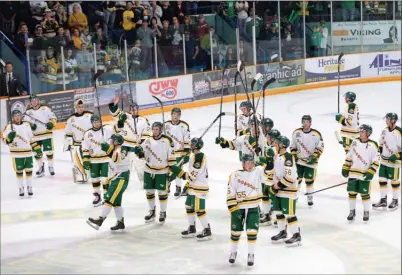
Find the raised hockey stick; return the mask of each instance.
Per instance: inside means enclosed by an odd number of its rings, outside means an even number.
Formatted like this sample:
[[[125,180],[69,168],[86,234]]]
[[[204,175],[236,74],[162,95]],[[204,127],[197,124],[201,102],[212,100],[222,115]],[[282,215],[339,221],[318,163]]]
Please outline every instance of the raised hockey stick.
[[[242,70],[241,63],[241,61],[240,60],[237,64],[237,70],[235,75],[234,92],[235,106],[235,122],[234,120],[235,128],[235,136],[237,136],[237,130],[238,132],[237,125],[237,78]]]
[[[264,83],[262,87],[261,94],[262,92],[263,104],[263,109],[262,116],[264,117],[262,117],[264,120],[265,116],[265,91],[270,84],[276,81],[276,78],[272,77],[274,78],[271,78]],[[260,97],[262,96],[260,96],[257,102],[256,110],[257,109],[258,109]]]
[[[226,65],[223,70],[222,72],[221,81],[221,85],[222,85],[220,93],[221,94],[220,101],[220,113],[222,113],[223,103],[223,97],[224,85],[223,80],[226,72],[227,66],[228,65]],[[218,137],[222,136],[221,135],[221,117],[219,120],[219,124]]]
[[[7,83],[5,83],[5,85],[7,88],[8,98],[8,102],[7,106],[10,117],[11,131],[14,131],[13,122],[12,112],[11,108],[10,93],[9,88],[9,84]]]
[[[166,136],[165,122],[164,113],[164,107],[163,103],[158,97],[154,96],[151,96],[156,99],[160,105],[162,113],[163,127],[163,131]]]
[[[135,103],[134,102],[133,97],[131,83],[129,78],[128,81],[129,89],[130,93],[131,103],[130,105]],[[133,119],[134,117],[134,124],[135,134],[137,134],[137,125],[136,118],[134,115]],[[128,70],[130,76],[131,70],[132,62],[131,64],[130,62]]]
[[[358,181],[358,179],[356,179],[354,180],[345,182],[331,186],[326,188],[320,189],[310,193],[306,193],[303,195],[309,195],[320,192],[326,190],[330,189],[343,185],[350,183],[352,183],[356,181]]]
[[[92,81],[92,82],[94,86],[96,95],[97,103],[98,114],[99,114],[101,126],[102,136],[104,136],[103,125],[102,121],[102,117],[100,109],[99,96],[99,94],[97,90],[97,81],[99,77],[103,74],[104,74],[104,71],[102,70],[98,70],[96,74],[93,76]]]
[[[339,114],[340,110],[340,64],[341,60],[344,55],[344,54],[345,53],[341,52],[338,58],[338,64],[337,68],[338,74],[338,105],[337,111]]]

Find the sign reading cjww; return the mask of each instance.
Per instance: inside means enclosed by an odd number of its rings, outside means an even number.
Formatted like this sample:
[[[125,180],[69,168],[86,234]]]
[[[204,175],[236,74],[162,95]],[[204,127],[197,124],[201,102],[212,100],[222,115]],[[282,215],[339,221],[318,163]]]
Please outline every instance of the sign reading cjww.
[[[305,71],[306,83],[315,82],[335,80],[338,79],[338,59],[337,55],[332,57],[323,57],[308,59],[305,60]],[[361,64],[360,63],[360,55],[344,55],[340,61],[340,79],[352,78],[356,78],[360,77]]]
[[[184,76],[180,76],[160,79],[156,79],[147,81],[141,81],[137,82],[136,88],[137,94],[137,102],[141,108],[151,108],[156,107],[160,104],[151,96],[156,96],[166,105],[171,105],[189,102],[193,101],[192,76],[190,75],[186,75]]]

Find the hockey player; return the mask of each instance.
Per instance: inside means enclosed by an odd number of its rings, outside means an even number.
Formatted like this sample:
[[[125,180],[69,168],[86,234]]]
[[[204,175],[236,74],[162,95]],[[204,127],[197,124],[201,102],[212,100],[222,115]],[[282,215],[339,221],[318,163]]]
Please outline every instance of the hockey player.
[[[92,128],[85,132],[84,135],[82,144],[83,158],[83,165],[85,170],[89,170],[90,172],[94,198],[93,205],[95,208],[101,204],[101,194],[100,187],[102,183],[104,192],[106,192],[108,188],[108,180],[107,182],[110,159],[109,154],[111,153],[112,149],[108,152],[103,152],[101,144],[107,142],[113,133],[113,128],[109,125],[102,125],[101,121],[99,116],[94,114],[91,117]]]
[[[352,140],[359,137],[359,110],[357,104],[354,102],[356,98],[356,94],[350,91],[344,95],[346,104],[346,108],[344,114],[337,114],[335,118],[341,125],[341,131],[340,131],[342,139],[342,144],[346,153],[348,153],[350,144],[351,144]]]
[[[128,155],[136,171],[141,184],[143,185],[143,179],[145,163],[145,159],[139,159],[134,153],[134,148],[140,144],[142,140],[146,138],[151,136],[150,129],[150,125],[148,121],[145,117],[139,115],[139,108],[138,104],[134,103],[130,104],[129,112],[127,113],[119,109],[118,105],[120,98],[117,96],[114,101],[109,104],[109,108],[112,115],[118,121],[114,130],[124,137],[124,142],[123,146],[128,150]]]
[[[111,144],[104,142],[101,145],[103,151],[111,156],[111,173],[112,171],[110,178],[111,182],[107,191],[104,195],[104,202],[101,210],[101,214],[98,219],[90,218],[86,222],[97,231],[113,208],[117,219],[117,224],[109,229],[115,231],[125,229],[123,208],[122,205],[122,197],[129,183],[130,171],[130,160],[126,156],[126,151],[121,149],[124,141],[123,137],[118,134],[113,134],[111,137]]]
[[[274,124],[274,123],[272,119],[268,118],[264,118],[262,122],[262,129],[264,134],[266,138],[268,139],[270,131],[271,131],[272,128],[273,130]],[[268,145],[269,143],[269,141],[267,140]]]
[[[30,95],[30,108],[26,111],[26,115],[24,116],[24,120],[30,124],[37,143],[41,147],[43,152],[45,153],[47,157],[48,167],[50,175],[55,175],[53,163],[54,144],[53,143],[53,133],[52,129],[55,127],[57,119],[55,115],[52,111],[50,107],[45,105],[41,105],[39,98],[35,95]],[[42,177],[44,174],[44,163],[42,159],[37,156],[35,156],[39,168],[36,174],[38,177]]]
[[[229,178],[227,194],[227,205],[231,215],[231,252],[229,262],[233,264],[236,261],[238,244],[240,239],[241,233],[244,229],[244,224],[247,235],[248,243],[248,266],[252,266],[254,263],[255,246],[259,227],[259,210],[258,206],[261,200],[262,192],[262,184],[267,180],[262,166],[255,167],[254,160],[254,156],[250,154],[242,154],[242,160],[243,170],[238,170],[231,174]]]
[[[398,201],[400,190],[399,172],[401,167],[402,145],[402,128],[397,126],[396,124],[398,117],[396,113],[387,113],[385,117],[387,127],[381,133],[379,144],[379,149],[381,154],[381,158],[379,172],[379,180],[381,196],[381,200],[377,203],[373,205],[373,209],[386,208],[387,206],[387,190],[388,180],[391,182],[393,197],[391,204],[387,207],[391,210],[396,210],[398,207]]]
[[[42,157],[42,152],[40,146],[37,144],[29,123],[24,123],[22,120],[22,113],[18,110],[14,110],[12,113],[12,122],[6,125],[3,132],[3,140],[6,145],[8,145],[12,157],[13,167],[16,173],[19,190],[19,196],[22,197],[25,195],[23,181],[24,171],[25,171],[27,191],[29,196],[33,196],[32,183],[32,171],[33,167],[32,150],[38,159]]]
[[[222,137],[216,137],[215,143],[220,145],[223,148],[228,148],[231,150],[235,150],[240,152],[240,158],[242,154],[250,154],[254,156],[260,156],[262,151],[263,153],[267,147],[266,141],[258,121],[257,119],[258,143],[257,145],[257,140],[254,121],[254,117],[249,120],[249,128],[250,134],[247,134],[236,137],[233,141],[228,141]]]
[[[153,136],[146,138],[141,144],[141,145],[134,148],[135,154],[140,158],[145,158],[146,162],[144,173],[144,187],[149,207],[149,214],[145,218],[145,223],[153,222],[155,219],[156,206],[155,208],[155,190],[159,191],[158,192],[160,207],[159,223],[164,223],[166,219],[166,212],[168,197],[168,185],[169,167],[176,163],[173,153],[174,144],[171,138],[162,134],[163,128],[163,124],[160,122],[153,122],[152,127]]]
[[[363,123],[360,127],[360,138],[354,140],[351,145],[351,149],[346,156],[345,162],[342,168],[342,175],[346,178],[348,178],[348,184],[347,189],[349,196],[349,201],[350,213],[347,218],[350,222],[354,220],[356,215],[355,211],[357,194],[360,193],[363,203],[364,212],[363,221],[366,222],[369,220],[370,194],[370,183],[374,176],[378,168],[379,164],[378,146],[376,142],[368,139],[372,132],[372,127]]]
[[[311,128],[312,119],[310,115],[304,115],[301,120],[302,126],[293,132],[290,148],[291,152],[295,159],[297,168],[298,190],[300,187],[304,177],[305,180],[307,192],[310,193],[314,191],[314,183],[316,176],[318,161],[324,150],[324,143],[320,132],[315,129]],[[313,195],[307,195],[308,206],[313,206]]]
[[[270,186],[271,185],[272,185],[273,179],[272,175],[268,177],[268,182],[271,182],[271,184],[266,185],[263,186],[263,194],[262,199],[263,211],[260,216],[260,224],[263,225],[271,225],[271,223],[272,217],[271,219],[272,211],[272,197],[276,197],[269,192]],[[267,148],[264,158],[263,156],[261,161],[260,159],[260,164],[266,163],[267,162],[267,158],[273,159],[276,153],[275,152],[275,148],[274,143],[275,139],[279,137],[281,134],[278,130],[274,129],[271,129],[266,138],[267,140],[268,146],[268,150]]]
[[[250,102],[249,101],[245,101],[240,104],[240,109],[242,113],[237,116],[236,125],[237,123],[237,136],[243,135],[246,133],[244,132],[247,128],[248,130],[249,120],[251,113],[252,106]]]
[[[64,151],[70,151],[72,160],[74,164],[73,172],[74,183],[78,174],[80,177],[80,182],[88,182],[88,176],[84,168],[82,158],[82,144],[84,133],[88,130],[92,128],[91,117],[93,113],[85,110],[84,103],[82,99],[78,99],[75,103],[76,112],[71,115],[67,120],[66,124],[65,137]]]
[[[202,140],[198,138],[193,138],[191,141],[191,148],[192,154],[190,159],[188,172],[184,172],[182,168],[176,165],[171,167],[173,175],[188,181],[188,193],[185,204],[189,225],[188,229],[181,233],[182,238],[186,238],[197,237],[197,240],[210,240],[212,236],[210,225],[208,221],[206,210],[206,200],[208,196],[209,188],[207,158],[205,154],[201,152],[201,150],[204,144]],[[203,227],[203,231],[196,236],[196,224],[195,215],[197,215]]]
[[[173,141],[174,147],[174,152],[176,159],[177,164],[183,157],[184,159],[183,165],[184,164],[188,163],[189,159],[190,149],[190,129],[188,124],[180,119],[181,117],[181,109],[176,107],[172,109],[171,114],[171,120],[166,121],[165,125],[166,135],[170,137]],[[176,190],[174,194],[176,199],[180,197],[182,192],[183,181],[180,177],[175,179],[176,186]],[[182,194],[185,195],[185,193]]]
[[[280,232],[271,238],[272,242],[275,243],[283,242],[287,237],[287,233],[286,228],[288,228],[292,234],[291,238],[285,241],[287,245],[291,246],[296,244],[301,245],[301,240],[300,229],[298,226],[298,220],[296,216],[296,203],[298,186],[297,179],[296,163],[291,153],[286,151],[290,144],[290,142],[288,138],[284,136],[279,136],[275,142],[275,149],[279,153],[275,155],[273,166],[273,180],[272,191],[277,194],[274,203],[273,209],[276,216],[277,222]]]

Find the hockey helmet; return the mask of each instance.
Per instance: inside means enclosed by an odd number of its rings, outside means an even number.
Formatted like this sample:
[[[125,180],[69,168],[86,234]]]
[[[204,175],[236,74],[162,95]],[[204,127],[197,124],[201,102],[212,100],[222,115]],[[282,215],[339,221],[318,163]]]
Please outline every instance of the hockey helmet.
[[[85,103],[84,102],[82,99],[77,99],[74,104],[74,107],[78,107],[77,106]]]
[[[160,122],[155,122],[152,124],[152,128],[156,127],[160,129],[161,132],[163,128],[163,124]]]
[[[250,102],[248,101],[244,101],[240,104],[240,108],[245,107],[249,110],[251,110],[252,106]]]
[[[279,130],[275,129],[271,129],[271,130],[268,135],[272,138],[277,139],[281,134]]]
[[[283,148],[288,148],[290,144],[290,142],[288,138],[284,136],[280,135],[282,136],[280,136],[276,138],[276,142],[279,144],[282,144]]]
[[[361,130],[365,130],[367,134],[367,136],[370,136],[372,133],[372,128],[371,126],[366,124],[361,124],[363,125],[360,125],[359,129]]]
[[[310,122],[311,124],[312,120],[312,119],[310,115],[303,115],[301,120],[302,124],[304,120],[306,120]]]
[[[124,142],[124,138],[119,134],[113,134],[111,137],[111,139],[114,144],[115,141],[118,145],[122,145]]]
[[[181,109],[177,107],[175,107],[171,110],[171,114],[176,113],[182,114],[181,113]]]
[[[395,113],[389,112],[391,113],[387,113],[385,117],[387,119],[393,120],[397,121],[398,119],[398,115]]]
[[[243,154],[242,157],[242,161],[243,163],[247,161],[254,161],[254,159],[253,155],[249,154]]]
[[[353,92],[349,91],[343,96],[348,99],[352,102],[354,102],[356,98],[356,94]]]
[[[91,117],[90,122],[91,120],[91,124],[92,123],[96,121],[100,121],[100,116],[99,115],[93,114]]]
[[[264,118],[262,123],[265,128],[270,127],[272,129],[274,127],[274,123],[272,119],[268,118]]]
[[[13,118],[15,115],[22,115],[21,111],[17,109],[16,109],[14,110],[13,110],[11,114]]]
[[[38,96],[34,94],[31,94],[29,98],[30,101],[35,100],[39,100]]]
[[[191,149],[197,149],[199,150],[203,148],[204,144],[203,140],[199,138],[195,137],[191,139]]]

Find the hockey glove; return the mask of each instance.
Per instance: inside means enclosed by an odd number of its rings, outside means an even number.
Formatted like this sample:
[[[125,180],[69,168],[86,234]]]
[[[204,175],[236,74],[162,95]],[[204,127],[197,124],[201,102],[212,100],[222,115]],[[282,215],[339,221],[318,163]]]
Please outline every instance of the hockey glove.
[[[276,195],[278,192],[278,190],[273,188],[272,186],[269,186],[269,192],[274,195]]]
[[[190,158],[190,156],[188,155],[187,155],[183,156],[184,161],[183,159],[183,164],[185,164],[189,162]]]
[[[84,160],[83,162],[83,166],[85,170],[90,170],[91,168],[91,164],[89,160]]]
[[[267,158],[267,162],[273,162],[273,157],[274,159],[275,154],[274,150],[272,148],[268,148],[265,153]]]
[[[184,172],[181,167],[174,165],[170,167],[170,169],[172,173],[172,174],[175,178],[178,177],[180,178]]]
[[[109,154],[111,150],[110,150],[112,145],[109,144],[105,142],[103,143],[101,143],[101,150],[107,153],[108,154]]]
[[[42,158],[43,154],[42,150],[41,150],[40,146],[38,146],[34,148],[33,149],[35,155],[35,159],[39,159]]]
[[[267,158],[265,157],[258,157],[257,162],[256,160],[256,165],[263,165],[267,164]]]
[[[311,164],[309,165],[314,164],[317,162],[317,158],[313,155],[312,155],[307,162],[307,164]]]
[[[54,127],[53,123],[49,122],[46,124],[46,129],[48,130],[52,130]]]
[[[375,175],[369,172],[366,172],[364,175],[364,181],[371,181],[373,178],[374,176]]]
[[[255,153],[257,156],[260,155],[261,151],[262,151],[260,147],[256,146],[254,149]]]
[[[347,169],[342,168],[342,176],[346,178],[349,176],[349,172],[351,172]]]
[[[29,125],[31,126],[31,130],[34,131],[36,131],[37,127],[37,126],[38,125],[34,124]]]
[[[7,140],[8,143],[12,143],[13,142],[15,137],[16,137],[16,132],[14,131],[12,131],[8,133]]]
[[[228,148],[229,146],[229,145],[228,141],[221,137],[217,137],[215,141],[215,143],[220,145],[223,148]]]
[[[119,122],[120,122],[124,124],[124,123],[127,119],[127,115],[125,113],[121,113],[119,117]]]
[[[392,163],[395,163],[399,158],[400,160],[400,156],[399,153],[394,153],[396,154],[391,155],[388,160]]]
[[[137,146],[135,147],[134,148],[134,152],[139,158],[143,158],[144,156],[144,152],[142,148],[143,147]]]
[[[296,149],[292,149],[291,152],[291,153],[294,158],[296,163],[298,161],[297,150]]]

